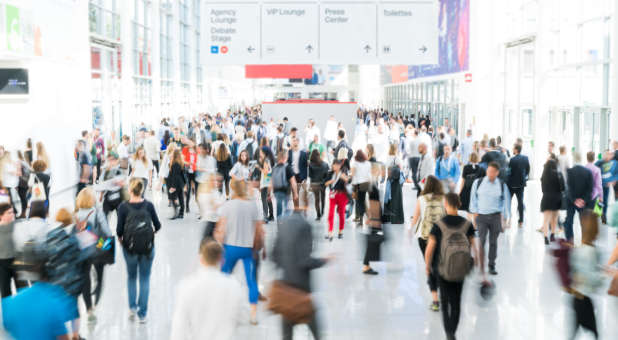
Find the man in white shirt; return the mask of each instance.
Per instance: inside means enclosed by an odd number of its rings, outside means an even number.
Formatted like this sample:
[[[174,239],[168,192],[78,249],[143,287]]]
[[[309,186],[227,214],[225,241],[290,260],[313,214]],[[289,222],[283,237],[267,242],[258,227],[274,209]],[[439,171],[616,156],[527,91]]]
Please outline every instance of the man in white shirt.
[[[129,149],[130,141],[130,137],[127,135],[123,135],[122,138],[122,142],[118,145],[117,150],[116,150],[120,160],[127,160],[130,156]]]
[[[420,155],[420,159],[418,164],[417,177],[417,182],[422,190],[426,182],[426,178],[430,175],[435,175],[435,160],[433,156],[429,151],[428,145],[423,142],[419,142],[418,148]],[[417,191],[417,195],[420,195],[421,190]]]
[[[469,163],[469,158],[472,152],[474,141],[472,135],[472,130],[468,129],[466,133],[466,137],[463,140],[459,148],[460,159],[461,163],[465,165]]]
[[[155,168],[158,175],[159,171],[160,149],[160,141],[156,138],[154,130],[149,132],[149,136],[145,139],[144,143],[144,147],[147,159],[152,162],[152,164]]]
[[[307,127],[305,133],[306,133],[305,138],[305,145],[308,145],[307,146],[313,141],[315,136],[319,137],[318,138],[318,143],[320,139],[320,132],[319,128],[315,125],[314,119],[310,119]]]
[[[200,244],[200,268],[190,276],[182,280],[178,287],[176,298],[176,304],[172,321],[172,329],[170,339],[178,340],[201,339],[232,339],[239,324],[243,301],[243,293],[239,284],[236,280],[222,273],[220,267],[223,249],[217,242],[209,238],[205,238]]]

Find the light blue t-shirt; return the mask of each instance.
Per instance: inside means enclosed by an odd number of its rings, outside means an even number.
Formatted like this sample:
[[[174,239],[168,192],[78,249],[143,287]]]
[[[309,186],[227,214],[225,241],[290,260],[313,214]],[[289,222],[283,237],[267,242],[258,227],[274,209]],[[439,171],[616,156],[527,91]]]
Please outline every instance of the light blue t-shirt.
[[[36,283],[32,287],[22,290],[15,296],[6,298],[2,300],[3,323],[6,330],[15,340],[56,340],[58,336],[69,334],[64,322],[71,320],[72,313],[71,312],[74,308],[75,300],[65,293],[61,287],[46,283]]]

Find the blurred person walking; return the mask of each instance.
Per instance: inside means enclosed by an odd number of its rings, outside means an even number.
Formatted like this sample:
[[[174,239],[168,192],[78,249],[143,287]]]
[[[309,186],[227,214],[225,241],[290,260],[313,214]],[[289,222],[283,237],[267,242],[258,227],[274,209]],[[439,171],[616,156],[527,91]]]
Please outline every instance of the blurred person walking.
[[[513,195],[515,195],[517,199],[518,221],[518,227],[522,228],[524,217],[524,192],[530,171],[530,164],[527,156],[521,154],[522,148],[521,144],[515,144],[513,147],[513,152],[514,156],[510,159],[508,167],[509,173],[507,179],[506,178],[511,200]]]
[[[344,161],[337,159],[332,163],[332,170],[328,173],[327,178],[330,178],[324,184],[329,187],[329,209],[328,222],[329,228],[327,237],[325,238],[331,241],[333,240],[333,230],[335,209],[337,209],[337,213],[339,217],[339,231],[338,238],[342,240],[345,221],[345,210],[348,200],[348,195],[346,187],[349,180],[347,173],[343,168]]]
[[[326,181],[329,169],[327,163],[323,161],[318,150],[313,150],[311,153],[308,173],[310,180],[310,185],[314,198],[316,214],[316,221],[320,221],[324,214],[326,190],[324,183]]]
[[[559,173],[557,161],[550,159],[545,163],[541,179],[541,184],[542,196],[540,209],[543,214],[543,224],[541,230],[544,235],[544,241],[546,245],[555,241],[555,237],[556,227],[558,223],[558,219],[559,211],[562,205],[562,199],[566,184],[561,172]],[[550,231],[550,237],[547,236]]]
[[[13,233],[15,225],[15,215],[12,206],[8,203],[0,203],[0,289],[1,297],[4,298],[12,295],[11,288],[11,280],[18,289],[20,286],[17,279],[17,274],[13,265],[16,254],[13,238]]]

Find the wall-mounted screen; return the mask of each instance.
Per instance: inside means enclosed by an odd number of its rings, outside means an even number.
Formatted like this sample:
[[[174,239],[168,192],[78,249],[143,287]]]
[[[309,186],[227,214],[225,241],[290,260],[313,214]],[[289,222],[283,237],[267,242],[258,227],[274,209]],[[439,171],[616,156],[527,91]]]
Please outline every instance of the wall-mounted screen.
[[[29,85],[28,70],[21,68],[0,68],[0,95],[29,95]]]

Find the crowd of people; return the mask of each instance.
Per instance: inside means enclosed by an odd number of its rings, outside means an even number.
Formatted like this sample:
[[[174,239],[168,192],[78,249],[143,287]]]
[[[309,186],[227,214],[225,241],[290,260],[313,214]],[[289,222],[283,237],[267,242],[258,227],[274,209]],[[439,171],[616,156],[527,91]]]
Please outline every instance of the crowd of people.
[[[447,118],[439,126],[428,116],[402,116],[379,110],[358,110],[354,131],[349,132],[331,115],[322,131],[312,118],[305,127],[292,127],[288,120],[264,119],[259,106],[215,115],[205,114],[175,120],[163,119],[158,127],[147,128],[143,123],[133,136],[123,135],[118,142],[97,128],[82,132],[73,151],[78,173],[75,207],[57,209],[50,218],[50,195],[53,179],[44,143],[27,140],[25,149],[12,153],[0,146],[0,282],[4,326],[15,339],[80,339],[80,319],[96,323],[96,307],[102,296],[105,267],[114,263],[113,248],[120,247],[126,264],[129,318],[147,323],[150,274],[155,254],[155,236],[168,218],[159,218],[159,208],[147,199],[155,192],[162,192],[173,212],[171,220],[186,219],[193,200],[204,228],[199,247],[201,269],[180,283],[172,323],[172,339],[229,339],[239,321],[243,304],[240,285],[228,277],[239,260],[243,262],[252,324],[258,324],[258,302],[265,301],[271,311],[283,315],[283,339],[291,339],[295,324],[307,323],[315,339],[321,338],[315,309],[310,304],[310,272],[334,260],[312,256],[314,241],[309,216],[320,222],[326,213],[324,237],[329,243],[344,237],[344,228],[352,226],[365,235],[366,244],[361,270],[366,275],[379,275],[370,262],[381,261],[380,249],[385,240],[385,224],[407,224],[410,237],[416,237],[425,263],[431,311],[442,311],[446,337],[455,340],[461,307],[461,297],[465,279],[477,264],[484,286],[492,285],[485,273],[497,276],[498,238],[511,224],[511,199],[516,196],[518,229],[535,210],[524,206],[524,194],[532,169],[521,138],[509,149],[503,146],[501,137],[476,136],[468,129],[460,139]],[[613,224],[613,209],[608,210],[610,190],[618,198],[618,141],[600,157],[588,151],[585,164],[580,154],[560,146],[558,156],[551,141],[540,181],[543,242],[547,245],[563,240],[570,258],[570,283],[567,288],[572,295],[577,324],[598,334],[590,294],[599,288],[602,276],[594,246],[600,222]],[[259,265],[266,256],[284,271],[277,290],[259,292]],[[404,208],[413,216],[409,225],[404,221],[403,186],[416,191],[416,205]],[[575,243],[573,228],[575,211],[579,214],[582,228],[581,245]],[[267,249],[265,228],[270,224],[276,229],[273,249]],[[298,301],[296,314],[281,306],[280,301]],[[79,315],[78,297],[83,299],[87,315]],[[608,268],[618,260],[618,246],[607,263]],[[564,221],[560,222],[560,211],[565,211]]]

